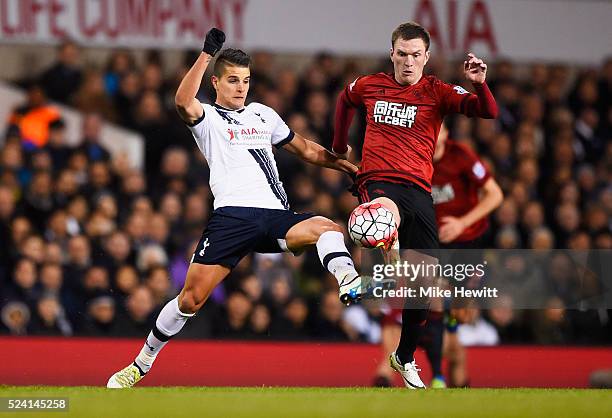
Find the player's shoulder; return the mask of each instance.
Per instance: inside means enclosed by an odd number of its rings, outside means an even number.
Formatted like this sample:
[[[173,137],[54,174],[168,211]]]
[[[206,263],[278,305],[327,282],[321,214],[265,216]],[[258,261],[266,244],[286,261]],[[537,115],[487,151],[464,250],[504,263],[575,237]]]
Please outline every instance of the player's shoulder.
[[[277,113],[274,109],[268,106],[258,102],[252,102],[245,106],[245,110],[256,113],[275,114]]]
[[[452,155],[459,160],[464,161],[469,163],[474,160],[479,160],[478,156],[476,152],[469,144],[450,139],[448,139],[446,145],[448,151],[450,155]]]
[[[204,115],[209,114],[214,110],[214,106],[211,105],[211,104],[203,102],[204,101],[199,100],[200,105],[201,105],[204,112]]]
[[[393,82],[393,75],[388,73],[383,72],[374,73],[365,75],[358,77],[356,81],[359,83],[368,84],[375,84],[380,85],[380,83],[384,83]]]
[[[446,144],[447,149],[454,151],[452,152],[463,153],[473,153],[473,151],[469,145],[465,143],[452,139],[448,138],[450,139],[447,139]]]
[[[450,86],[450,84],[442,80],[434,75],[423,75],[423,83],[434,88],[444,88],[442,87]]]
[[[451,83],[444,81],[435,76],[431,75],[423,76],[426,84],[439,91],[444,91],[446,92],[453,91],[457,94],[461,95],[465,94],[469,94],[469,92],[461,86]]]
[[[261,103],[257,102],[251,102],[245,106],[245,108],[246,110],[255,111],[271,109],[271,108]]]

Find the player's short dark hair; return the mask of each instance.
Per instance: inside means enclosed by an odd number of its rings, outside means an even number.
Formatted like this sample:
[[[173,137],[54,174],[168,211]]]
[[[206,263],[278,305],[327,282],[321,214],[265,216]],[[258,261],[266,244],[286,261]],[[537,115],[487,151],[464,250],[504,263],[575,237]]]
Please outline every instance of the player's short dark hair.
[[[213,72],[216,77],[221,77],[227,66],[250,67],[251,57],[243,51],[239,49],[228,48],[221,51],[215,62]]]
[[[408,22],[400,25],[393,31],[391,41],[392,39],[392,48],[393,48],[397,39],[409,40],[418,38],[423,40],[425,47],[426,51],[429,50],[430,42],[430,36],[428,31],[422,26],[415,22]]]

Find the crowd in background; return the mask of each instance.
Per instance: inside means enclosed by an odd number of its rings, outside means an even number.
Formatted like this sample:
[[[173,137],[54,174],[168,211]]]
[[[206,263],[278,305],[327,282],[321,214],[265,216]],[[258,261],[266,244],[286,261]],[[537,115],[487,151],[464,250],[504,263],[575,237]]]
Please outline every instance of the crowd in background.
[[[212,209],[206,162],[174,109],[174,91],[196,56],[189,53],[172,77],[164,77],[168,65],[159,54],[151,51],[139,66],[129,51],[114,51],[104,69],[84,66],[79,48],[70,42],[59,47],[56,63],[34,79],[15,80],[27,90],[27,99],[3,124],[4,138],[0,143],[0,334],[25,335],[145,336],[162,306],[181,289],[191,256]],[[502,59],[490,66],[489,83],[501,109],[498,120],[469,119],[458,115],[447,120],[452,138],[469,144],[481,155],[505,193],[504,201],[492,216],[486,247],[508,249],[612,249],[612,59],[595,68],[578,69],[556,64],[521,64]],[[178,338],[260,338],[378,342],[380,335],[380,307],[373,303],[346,308],[339,304],[336,281],[321,267],[315,251],[295,257],[284,254],[247,256],[216,290],[201,312],[191,320]],[[391,70],[389,61],[382,59],[378,67],[364,66],[361,62],[321,53],[302,71],[279,66],[270,52],[253,53],[251,88],[248,101],[258,101],[275,109],[293,130],[329,148],[333,133],[333,114],[337,92],[361,74]],[[567,300],[557,297],[544,302],[543,309],[517,310],[510,299],[489,310],[472,309],[462,330],[465,340],[474,344],[515,343],[611,343],[612,327],[611,309],[566,309]],[[339,172],[306,165],[280,149],[275,158],[293,210],[315,212],[345,225],[350,212],[358,203],[348,189],[352,180]],[[99,141],[102,121],[112,122],[141,133],[145,142],[145,164],[143,170],[132,169],[126,156],[112,156]],[[80,145],[68,148],[65,124],[53,101],[72,106],[84,114]],[[431,60],[428,71],[449,82],[472,88],[463,78],[460,64]],[[364,130],[363,111],[350,132],[357,160]],[[205,81],[199,99],[210,102],[215,93]],[[523,280],[527,272],[518,271],[514,276]]]

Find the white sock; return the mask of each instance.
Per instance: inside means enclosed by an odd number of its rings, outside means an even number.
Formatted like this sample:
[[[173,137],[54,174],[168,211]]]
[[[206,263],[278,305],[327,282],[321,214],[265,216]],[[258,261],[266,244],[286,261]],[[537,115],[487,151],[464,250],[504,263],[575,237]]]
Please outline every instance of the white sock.
[[[353,261],[349,252],[346,247],[343,234],[336,231],[328,231],[321,234],[316,245],[319,257],[322,264],[329,272],[335,276],[340,285],[342,281],[347,275],[350,280],[358,275],[355,269]]]
[[[196,314],[185,314],[179,310],[178,300],[178,296],[168,302],[161,311],[156,321],[155,328],[149,334],[142,349],[136,358],[135,363],[143,373],[147,373],[150,369],[158,354],[167,343],[171,337],[177,334],[183,327],[188,319]]]

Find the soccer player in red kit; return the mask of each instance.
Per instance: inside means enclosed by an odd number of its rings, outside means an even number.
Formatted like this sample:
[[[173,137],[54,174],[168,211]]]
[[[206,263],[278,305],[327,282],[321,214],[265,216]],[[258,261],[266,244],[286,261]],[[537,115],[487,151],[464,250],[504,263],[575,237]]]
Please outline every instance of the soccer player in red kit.
[[[392,211],[398,224],[400,248],[435,251],[439,247],[436,221],[431,194],[432,162],[436,141],[444,115],[459,113],[472,117],[495,118],[498,112],[496,103],[485,81],[487,69],[486,63],[470,53],[464,63],[465,77],[472,82],[476,94],[472,94],[461,87],[447,84],[432,76],[423,76],[423,69],[430,57],[430,38],[428,32],[420,25],[411,22],[400,25],[392,34],[390,56],[394,69],[394,74],[378,73],[358,78],[343,90],[337,99],[333,152],[348,159],[348,130],[357,106],[366,106],[367,122],[360,169],[357,174],[356,185],[362,202],[377,201]],[[408,388],[424,388],[413,357],[420,332],[426,321],[428,310],[427,305],[414,309],[404,309],[402,316],[402,332],[398,348],[390,357],[391,366],[401,374]]]

